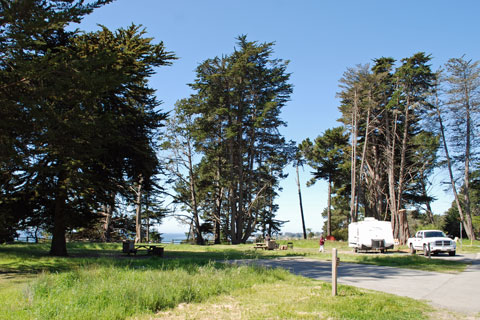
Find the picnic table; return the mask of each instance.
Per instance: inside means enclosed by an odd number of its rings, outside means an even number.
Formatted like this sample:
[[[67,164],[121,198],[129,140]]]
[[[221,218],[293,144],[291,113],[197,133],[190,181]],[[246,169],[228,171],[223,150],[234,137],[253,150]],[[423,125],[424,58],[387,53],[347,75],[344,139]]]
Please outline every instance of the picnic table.
[[[258,249],[267,250],[268,246],[264,243],[255,243],[254,248],[256,250]]]
[[[279,247],[275,240],[268,240],[263,243],[256,243],[254,247],[255,251],[256,249],[271,250],[278,249]]]
[[[164,251],[164,247],[162,244],[146,243],[140,243],[136,244],[132,241],[123,241],[123,253],[127,253],[129,256],[132,252],[135,256],[138,250],[146,250],[148,255],[154,255],[158,256],[163,257]]]

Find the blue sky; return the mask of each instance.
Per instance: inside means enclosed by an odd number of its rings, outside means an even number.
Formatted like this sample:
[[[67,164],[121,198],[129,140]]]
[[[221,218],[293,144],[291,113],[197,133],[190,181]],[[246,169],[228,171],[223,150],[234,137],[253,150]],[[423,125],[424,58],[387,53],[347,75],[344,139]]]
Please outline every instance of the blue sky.
[[[226,0],[180,0],[172,1],[150,0],[117,0],[86,17],[78,27],[86,31],[97,30],[100,23],[111,29],[128,26],[133,23],[144,25],[148,36],[163,42],[168,50],[174,52],[180,58],[171,66],[158,69],[158,73],[151,79],[151,86],[156,89],[159,99],[163,101],[162,110],[171,110],[176,100],[190,96],[191,92],[186,84],[194,81],[196,67],[202,60],[232,53],[237,35],[247,34],[249,40],[276,43],[274,57],[290,61],[288,72],[292,73],[291,79],[294,89],[291,100],[283,110],[282,117],[289,125],[280,131],[286,138],[300,142],[307,137],[314,138],[329,128],[339,125],[336,94],[339,80],[348,67],[368,63],[375,58],[386,56],[399,60],[420,51],[432,54],[432,66],[434,70],[451,58],[463,56],[475,60],[480,60],[480,24],[478,17],[480,10],[480,1],[448,1],[444,0],[384,1],[263,0],[230,1]],[[321,182],[309,188],[305,186],[310,171],[307,166],[301,174],[303,202],[307,227],[319,232],[324,224],[320,214],[326,206],[326,184]],[[284,226],[283,231],[300,232],[301,226],[294,170],[288,167],[289,177],[282,182],[283,191],[277,202],[280,207],[277,218],[291,221]],[[433,205],[434,213],[441,214],[448,208],[453,198],[450,192],[444,192],[441,183],[443,175],[439,173],[433,177],[434,193],[438,199]],[[168,220],[158,229],[162,232],[178,232],[188,229],[172,220]]]

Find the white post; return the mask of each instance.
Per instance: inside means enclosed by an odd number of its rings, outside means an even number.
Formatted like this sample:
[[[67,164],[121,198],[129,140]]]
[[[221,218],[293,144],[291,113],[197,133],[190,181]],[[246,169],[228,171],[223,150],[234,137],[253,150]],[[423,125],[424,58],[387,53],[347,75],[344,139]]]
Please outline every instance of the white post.
[[[332,250],[332,295],[335,296],[337,295],[337,250],[338,249],[334,248]]]

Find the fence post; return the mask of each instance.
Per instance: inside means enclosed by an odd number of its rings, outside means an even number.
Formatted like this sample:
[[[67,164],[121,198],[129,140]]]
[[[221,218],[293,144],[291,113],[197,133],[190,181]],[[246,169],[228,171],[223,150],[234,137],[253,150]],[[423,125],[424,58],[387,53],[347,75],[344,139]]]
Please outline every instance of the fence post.
[[[332,295],[335,296],[337,295],[337,250],[338,249],[334,248],[332,250]]]

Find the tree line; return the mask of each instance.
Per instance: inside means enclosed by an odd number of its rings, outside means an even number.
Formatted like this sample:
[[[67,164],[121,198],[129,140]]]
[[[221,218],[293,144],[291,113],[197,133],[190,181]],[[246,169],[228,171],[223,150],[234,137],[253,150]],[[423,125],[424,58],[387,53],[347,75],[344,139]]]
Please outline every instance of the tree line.
[[[431,203],[434,199],[430,193],[431,178],[435,169],[447,169],[449,186],[455,197],[455,208],[468,238],[473,239],[480,226],[472,223],[480,213],[478,198],[473,202],[471,198],[478,184],[478,146],[480,75],[479,62],[474,62],[463,57],[451,59],[437,72],[432,71],[430,64],[431,57],[421,52],[401,60],[397,65],[393,58],[374,59],[372,65],[359,65],[346,71],[340,81],[339,97],[342,126],[327,130],[313,141],[306,139],[299,145],[301,155],[314,170],[310,184],[319,179],[325,179],[328,184],[328,196],[326,234],[332,235],[332,219],[336,229],[344,229],[349,222],[357,221],[361,217],[374,217],[378,219],[391,221],[395,238],[404,244],[412,232],[409,222],[414,218],[421,218],[425,224],[439,227],[431,208]]]
[[[171,214],[189,224],[196,244],[203,244],[205,235],[213,234],[215,243],[227,240],[235,244],[244,242],[257,231],[268,236],[277,232],[285,222],[276,218],[278,195],[287,164],[307,164],[314,169],[310,185],[323,178],[328,181],[327,234],[344,227],[350,222],[368,216],[391,221],[396,237],[403,241],[409,236],[409,207],[423,207],[430,222],[435,222],[430,203],[433,199],[428,191],[433,169],[443,165],[449,168],[451,185],[456,198],[457,211],[469,237],[473,237],[478,198],[469,196],[478,184],[477,132],[478,128],[478,63],[463,58],[450,60],[442,73],[433,73],[429,65],[430,57],[420,52],[397,63],[391,58],[374,59],[373,67],[361,66],[347,70],[340,82],[341,126],[330,129],[313,141],[306,139],[298,146],[281,135],[279,129],[286,124],[279,115],[293,93],[287,61],[273,57],[274,43],[260,43],[239,35],[233,53],[205,60],[198,65],[190,96],[179,100],[171,113],[159,109],[160,103],[148,81],[158,68],[172,64],[177,57],[160,42],[155,44],[142,27],[134,25],[113,31],[103,26],[96,32],[72,31],[68,26],[112,0],[83,1],[39,0],[5,1],[0,2],[0,242],[12,240],[18,229],[39,228],[52,234],[51,255],[67,255],[66,238],[78,235],[108,241],[125,237],[124,230],[134,233],[136,242],[151,239],[149,224],[161,221],[166,214]],[[443,145],[444,156],[439,155]]]
[[[51,255],[67,255],[66,238],[72,234],[84,233],[88,237],[97,236],[106,241],[116,238],[122,230],[135,228],[135,241],[142,241],[150,229],[144,227],[152,219],[158,222],[169,212],[163,202],[169,198],[190,224],[196,243],[204,243],[203,233],[214,232],[216,242],[227,239],[234,243],[245,242],[251,234],[261,228],[267,233],[278,231],[282,223],[274,219],[277,208],[274,202],[285,167],[295,146],[279,134],[278,128],[284,124],[279,115],[292,90],[286,70],[288,62],[272,58],[274,44],[248,41],[245,36],[240,36],[233,54],[204,61],[197,69],[197,79],[190,85],[196,93],[178,102],[173,113],[169,115],[159,109],[160,102],[147,82],[157,67],[170,65],[176,58],[173,52],[167,51],[163,43],[154,43],[143,28],[135,25],[113,31],[103,26],[96,32],[84,32],[67,28],[111,0],[91,1],[0,1],[0,68],[1,86],[0,137],[1,141],[0,168],[0,238],[2,242],[13,239],[18,229],[40,228],[52,234]],[[135,222],[124,215],[126,211],[134,211]]]

